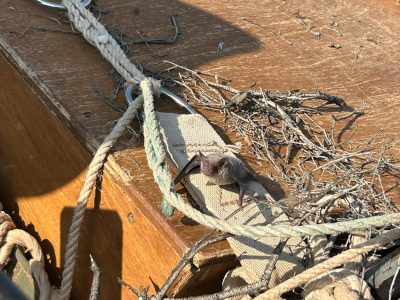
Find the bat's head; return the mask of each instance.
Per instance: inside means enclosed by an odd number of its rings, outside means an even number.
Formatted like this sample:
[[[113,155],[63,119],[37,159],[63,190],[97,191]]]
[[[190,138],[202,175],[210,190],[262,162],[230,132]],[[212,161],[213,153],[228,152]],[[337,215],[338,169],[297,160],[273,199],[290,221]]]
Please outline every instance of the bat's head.
[[[221,158],[220,156],[212,155],[208,155],[206,156],[199,151],[199,155],[201,159],[201,173],[207,176],[216,176],[220,173],[221,167],[222,169],[226,162],[225,158]]]

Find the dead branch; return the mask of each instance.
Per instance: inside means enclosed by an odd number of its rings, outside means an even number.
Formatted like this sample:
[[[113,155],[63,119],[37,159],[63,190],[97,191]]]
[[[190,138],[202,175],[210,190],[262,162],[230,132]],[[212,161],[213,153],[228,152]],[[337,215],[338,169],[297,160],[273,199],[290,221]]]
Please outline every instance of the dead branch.
[[[89,299],[90,300],[96,300],[99,298],[100,282],[101,272],[95,261],[92,256],[93,255],[90,255],[91,265],[91,267],[90,267],[93,273],[93,277],[90,294]]]

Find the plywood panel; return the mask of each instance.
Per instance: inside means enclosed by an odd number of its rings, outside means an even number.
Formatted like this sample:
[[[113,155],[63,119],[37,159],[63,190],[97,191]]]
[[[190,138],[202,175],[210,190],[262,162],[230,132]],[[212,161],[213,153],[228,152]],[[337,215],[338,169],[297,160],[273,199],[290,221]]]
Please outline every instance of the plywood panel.
[[[87,166],[90,161],[90,155],[68,130],[58,120],[4,58],[0,57],[0,151],[0,198],[6,211],[10,213],[19,228],[25,229],[37,238],[46,256],[46,268],[54,285],[59,286],[68,233],[74,207],[85,177]],[[119,182],[111,175],[107,166],[99,184],[89,203],[89,207],[84,220],[78,253],[72,299],[88,298],[92,276],[89,263],[89,253],[94,257],[102,272],[101,299],[109,299],[113,297],[126,299],[132,296],[127,289],[121,289],[116,277],[124,278],[136,286],[156,284],[161,286],[178,260],[187,249],[186,241],[167,226],[162,227],[154,219],[153,214],[136,199],[124,182]],[[221,258],[229,261],[225,264],[210,268],[214,273],[209,279],[221,277],[222,271],[230,266],[229,256],[225,255]],[[190,271],[186,279],[183,285],[190,281]],[[220,244],[219,249],[227,248]],[[218,286],[210,286],[215,290]]]
[[[393,0],[345,1],[296,0],[290,1],[220,1],[211,3],[205,0],[165,1],[133,1],[105,0],[98,3],[102,8],[110,8],[111,12],[102,15],[100,20],[111,29],[118,29],[135,39],[139,39],[137,32],[156,38],[173,36],[167,19],[175,14],[182,33],[174,45],[149,46],[141,45],[131,46],[129,56],[132,61],[154,71],[159,71],[169,66],[162,61],[166,59],[194,68],[203,68],[229,77],[237,87],[246,88],[250,86],[281,90],[320,90],[343,97],[348,104],[365,111],[366,115],[357,120],[358,131],[355,137],[360,142],[367,139],[379,129],[383,129],[380,139],[398,138],[400,124],[396,108],[400,102],[400,22],[400,6]],[[33,1],[21,1],[3,0],[0,15],[0,44],[4,53],[22,70],[41,93],[46,96],[44,100],[65,123],[87,149],[93,150],[110,129],[112,122],[119,118],[120,114],[101,101],[92,88],[93,82],[108,96],[112,96],[113,78],[110,65],[79,35],[59,31],[70,31],[70,26],[62,23],[61,27],[51,19],[55,16],[61,19],[65,14],[42,8]],[[162,197],[154,185],[151,172],[148,167],[140,138],[139,139],[131,144],[120,143],[110,159],[113,172],[153,218],[175,238],[180,236],[182,249],[207,231],[199,226],[192,227],[182,224],[182,216],[178,214],[166,222],[157,212]],[[236,136],[225,127],[218,115],[201,110],[222,131],[226,131],[231,143],[236,141]],[[319,39],[310,33],[296,16],[296,12],[308,17],[315,28],[321,35]],[[256,161],[250,159],[249,164],[265,176],[272,168],[268,165],[258,166]],[[157,107],[163,110],[177,111],[169,102],[157,103]],[[76,178],[72,175],[63,177],[60,186]],[[282,195],[282,186],[276,186],[274,196]],[[217,45],[223,41],[225,46],[222,52],[217,52]],[[329,47],[330,43],[340,44],[339,49]],[[55,186],[49,188],[49,192],[56,190]],[[123,98],[117,100],[122,104]]]
[[[134,62],[154,71],[159,71],[169,66],[162,61],[166,59],[194,68],[200,67],[229,77],[236,86],[243,88],[251,86],[282,90],[321,90],[343,97],[350,105],[366,111],[366,115],[357,121],[359,141],[366,140],[379,129],[383,129],[380,139],[397,138],[400,125],[394,109],[399,103],[399,26],[400,6],[393,0],[345,1],[336,0],[328,2],[315,0],[299,1],[220,1],[214,4],[207,1],[154,1],[150,2],[109,0],[98,3],[103,8],[110,8],[110,12],[101,16],[100,20],[111,30],[119,30],[135,40],[140,39],[138,32],[150,38],[170,38],[173,34],[167,19],[174,14],[182,33],[174,45],[135,45],[130,47],[129,57]],[[70,31],[70,27],[64,24],[60,27],[52,18],[56,17],[61,20],[65,15],[42,7],[31,1],[18,2],[5,0],[0,21],[1,34],[0,40],[5,52],[20,59],[27,66],[22,66],[47,94],[50,102],[70,126],[80,140],[91,148],[109,131],[111,123],[121,115],[101,101],[92,88],[93,82],[108,96],[112,96],[113,79],[110,65],[79,35],[57,31]],[[115,155],[117,165],[139,186],[152,181],[140,141],[128,146],[120,146],[124,150]],[[310,22],[321,35],[319,39],[310,33],[296,16],[297,12],[309,18]],[[156,199],[152,205],[156,208],[159,204],[160,194],[155,190],[141,191],[145,198]],[[217,115],[205,111],[201,111],[224,130],[228,130]],[[271,166],[257,167],[256,162],[249,163],[264,175],[271,171]],[[224,42],[224,51],[217,52],[217,44]],[[138,173],[136,164],[131,162],[133,156],[141,169]],[[339,49],[328,47],[332,43],[340,45]],[[236,136],[229,132],[230,139],[235,142]],[[173,219],[172,223],[178,226],[179,222]],[[276,197],[281,189],[276,187]]]

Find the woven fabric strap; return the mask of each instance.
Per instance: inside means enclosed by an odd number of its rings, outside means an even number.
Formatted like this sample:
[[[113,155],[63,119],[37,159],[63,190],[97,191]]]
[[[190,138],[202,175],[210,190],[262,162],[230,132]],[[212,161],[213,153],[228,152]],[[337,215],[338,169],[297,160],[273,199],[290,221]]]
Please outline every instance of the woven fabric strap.
[[[209,214],[221,219],[240,224],[255,225],[268,224],[274,219],[274,224],[286,223],[288,219],[279,208],[270,208],[261,201],[256,202],[252,201],[244,203],[244,207],[240,209],[237,203],[238,197],[238,187],[234,186],[221,187],[216,185],[210,185],[207,179],[197,170],[185,178],[183,182],[200,207]],[[180,115],[169,113],[157,113],[164,141],[169,155],[179,169],[183,167],[193,155],[201,151],[205,154],[214,153],[222,153],[233,156],[234,154],[228,150],[227,146],[202,115]],[[281,239],[274,237],[264,237],[256,240],[241,236],[236,236],[228,239],[229,244],[245,269],[252,281],[259,279],[263,274],[272,252]],[[300,261],[302,257],[301,246],[301,238],[295,237],[289,239],[286,247],[271,279],[271,286],[303,270]],[[247,192],[247,197],[256,194],[260,198],[268,192],[258,183],[251,183]]]

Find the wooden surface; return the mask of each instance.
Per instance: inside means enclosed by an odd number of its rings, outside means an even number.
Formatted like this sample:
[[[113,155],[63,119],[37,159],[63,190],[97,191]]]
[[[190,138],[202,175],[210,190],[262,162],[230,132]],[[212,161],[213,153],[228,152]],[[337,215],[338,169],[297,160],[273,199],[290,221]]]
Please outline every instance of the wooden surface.
[[[54,284],[59,285],[60,267],[63,263],[65,247],[73,210],[84,179],[87,164],[90,160],[90,155],[75,139],[71,134],[38,99],[8,63],[0,59],[0,97],[2,105],[0,109],[1,121],[0,131],[1,143],[0,168],[1,200],[6,210],[12,213],[12,217],[19,228],[25,229],[38,238],[47,258],[47,268]],[[169,236],[157,228],[129,194],[124,192],[106,175],[101,187],[104,192],[96,194],[102,199],[91,200],[85,218],[80,241],[73,296],[77,299],[86,298],[90,289],[91,275],[89,260],[89,253],[93,256],[102,270],[102,280],[108,284],[102,284],[101,293],[104,300],[113,297],[121,298],[121,289],[116,280],[117,275],[137,284],[147,280],[150,273],[154,282],[160,284],[177,261],[182,250],[174,244]],[[133,222],[128,221],[128,213],[132,215]],[[101,203],[95,210],[94,203]],[[157,273],[151,270],[157,267]],[[130,262],[123,264],[123,259]]]
[[[175,14],[182,34],[175,45],[141,45],[131,46],[129,56],[134,62],[155,71],[170,67],[162,61],[166,59],[194,68],[203,68],[229,77],[235,86],[245,88],[250,86],[281,90],[319,90],[343,97],[351,105],[366,112],[365,116],[357,120],[357,138],[361,142],[382,128],[380,139],[397,138],[400,125],[395,110],[399,102],[399,64],[400,59],[399,30],[400,6],[393,0],[371,1],[254,1],[224,1],[211,4],[207,1],[169,1],[167,6],[164,1],[147,2],[110,0],[99,2],[100,7],[112,9],[110,13],[101,15],[101,21],[113,29],[117,28],[129,36],[139,39],[137,31],[151,38],[170,38],[173,34],[167,19]],[[48,95],[51,103],[81,141],[91,148],[107,133],[120,114],[101,101],[92,88],[93,83],[105,94],[111,98],[113,79],[110,65],[79,35],[57,32],[45,32],[26,28],[60,29],[59,25],[49,18],[62,17],[62,13],[42,8],[31,1],[16,2],[11,0],[4,0],[0,21],[0,42],[7,53],[14,52],[13,57],[19,57],[27,65],[25,69],[33,71],[30,75]],[[152,181],[140,142],[128,146],[122,145],[114,156],[126,179],[131,178],[140,188]],[[294,15],[297,11],[311,19],[311,23],[321,34],[320,40],[312,35]],[[158,191],[142,189],[141,193],[151,199],[160,199]],[[223,129],[220,118],[208,112],[203,113]],[[257,167],[255,163],[251,165],[265,174],[272,170],[269,166]],[[217,48],[219,42],[224,42],[224,50],[218,53]],[[332,43],[340,45],[340,50],[328,47]],[[338,27],[332,25],[331,16],[335,16]],[[61,25],[61,30],[70,31],[69,25]],[[132,163],[132,156],[142,169],[139,173],[137,163]],[[230,132],[231,141],[235,142],[235,135]],[[154,201],[154,207],[158,207],[158,201]],[[342,36],[332,29],[340,31]]]
[[[400,123],[396,109],[400,102],[400,6],[393,0],[371,1],[320,1],[314,0],[300,1],[220,1],[211,3],[205,0],[169,1],[135,1],[107,0],[99,1],[100,7],[110,8],[111,12],[102,15],[100,20],[110,28],[117,28],[129,36],[139,39],[137,31],[151,38],[170,38],[173,34],[167,19],[175,14],[182,34],[175,45],[150,46],[142,45],[132,46],[129,55],[132,61],[154,71],[170,67],[162,61],[167,59],[192,68],[201,68],[229,77],[235,86],[245,88],[251,86],[277,90],[319,90],[343,97],[349,105],[362,109],[367,113],[348,128],[358,127],[356,138],[360,142],[367,140],[376,132],[383,129],[378,140],[399,138]],[[70,30],[69,25],[59,25],[50,18],[55,16],[62,17],[62,13],[44,9],[32,1],[3,0],[0,15],[0,44],[4,53],[21,69],[45,96],[44,100],[88,149],[93,150],[110,129],[112,122],[119,118],[120,114],[101,101],[92,88],[93,83],[105,94],[111,98],[113,79],[110,66],[93,47],[77,34],[36,30],[37,28]],[[119,143],[110,159],[109,170],[129,192],[136,197],[147,213],[163,227],[182,249],[207,231],[202,227],[185,225],[181,215],[177,214],[167,222],[157,213],[161,197],[155,185],[147,164],[141,141],[137,140],[133,144]],[[316,30],[321,33],[320,40],[312,35],[295,15],[298,10],[301,15],[309,17]],[[84,167],[77,167],[74,174],[69,177],[62,174],[59,187],[78,179]],[[217,115],[202,111],[210,120],[222,130],[226,129]],[[253,160],[249,164],[263,175],[271,171],[271,166],[257,166],[257,162]],[[167,102],[157,104],[161,109],[176,110]],[[277,197],[281,187],[277,186],[270,191]],[[224,51],[218,52],[217,47],[220,42],[224,42]],[[237,141],[233,132],[228,132],[231,142]],[[46,193],[54,192],[58,188],[50,185]],[[339,44],[342,48],[336,49],[328,46],[332,43]],[[333,15],[338,26],[331,25]],[[400,194],[397,188],[397,200],[399,204]],[[118,100],[123,103],[122,95]],[[342,32],[342,36],[333,30]]]
[[[54,285],[59,286],[68,233],[74,207],[85,177],[86,168],[91,156],[87,151],[50,111],[7,61],[0,55],[0,119],[0,200],[19,228],[26,230],[38,239],[46,258],[46,268]],[[185,239],[176,233],[171,235],[172,229],[155,222],[153,214],[136,199],[127,184],[115,178],[108,164],[102,182],[93,195],[86,213],[81,235],[72,298],[77,299],[87,298],[90,289],[91,277],[89,254],[93,256],[102,271],[102,280],[101,291],[102,299],[119,298],[131,298],[130,292],[121,288],[116,279],[120,277],[137,286],[154,283],[160,286],[187,248]],[[198,270],[187,270],[186,277],[174,291],[179,292],[183,288],[190,293],[187,289],[205,281],[204,272],[213,280],[220,278],[224,270],[235,264],[226,249],[226,245],[221,244],[203,253],[217,258],[210,264],[210,259],[204,258]],[[210,291],[218,289],[218,284],[210,284]],[[204,266],[208,262],[211,266]]]

